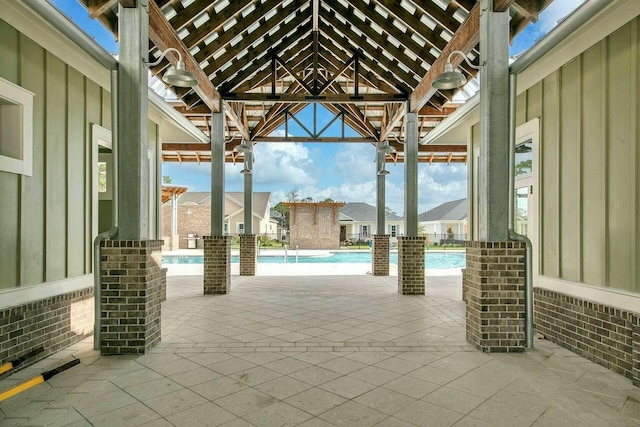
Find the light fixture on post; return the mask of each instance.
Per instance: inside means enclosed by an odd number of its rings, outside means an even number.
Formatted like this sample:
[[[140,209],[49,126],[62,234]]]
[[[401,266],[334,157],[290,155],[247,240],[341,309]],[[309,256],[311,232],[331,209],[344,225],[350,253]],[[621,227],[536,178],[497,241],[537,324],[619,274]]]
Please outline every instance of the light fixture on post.
[[[252,151],[252,146],[247,144],[245,140],[243,139],[240,145],[238,145],[235,147],[233,149],[234,152],[249,153],[253,152]]]
[[[177,53],[178,57],[178,60],[175,67],[172,67],[164,73],[162,80],[170,85],[180,87],[193,87],[198,85],[197,78],[190,72],[186,70],[184,61],[183,61],[181,53],[175,48],[170,47],[163,51],[157,61],[150,63],[145,61],[146,67],[151,67],[159,64],[169,51],[173,51]]]
[[[384,154],[391,153],[395,153],[396,149],[394,147],[390,146],[388,139],[383,142],[379,142],[378,145],[377,152],[380,153],[386,153]]]
[[[389,175],[390,173],[385,167],[386,162],[384,162],[381,170],[378,171],[378,175]]]
[[[241,171],[241,174],[246,175],[250,175],[252,174],[252,170],[248,167],[246,160],[244,163],[244,167]]]
[[[462,51],[457,50],[450,53],[447,59],[447,62],[443,73],[435,77],[432,83],[432,86],[437,89],[454,89],[463,85],[466,84],[467,80],[463,74],[458,71],[454,71],[451,61],[452,56],[455,54],[461,55],[470,67],[477,70],[482,71],[483,66],[477,66],[471,63],[467,57]]]

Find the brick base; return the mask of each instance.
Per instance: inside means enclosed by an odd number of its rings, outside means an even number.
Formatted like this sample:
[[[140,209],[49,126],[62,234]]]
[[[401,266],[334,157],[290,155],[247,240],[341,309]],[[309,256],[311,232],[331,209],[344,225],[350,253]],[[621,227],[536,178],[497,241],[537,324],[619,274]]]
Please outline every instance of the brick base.
[[[230,293],[231,287],[230,269],[231,255],[230,250],[231,236],[203,236],[204,248],[204,271],[203,278],[205,295],[226,294]]]
[[[389,276],[389,235],[373,235],[372,258],[372,272],[373,276]]]
[[[242,276],[255,276],[257,259],[257,240],[256,235],[243,234],[239,236],[240,249],[239,258],[240,263],[239,268],[239,274]]]
[[[463,294],[466,301],[466,333],[467,341],[483,352],[523,352],[525,348],[525,308],[524,304],[525,290],[525,256],[526,244],[519,242],[475,242],[466,242],[466,267],[463,280]]]
[[[425,295],[425,247],[426,239],[424,236],[414,237],[403,237],[398,237],[398,293],[405,295]]]
[[[534,294],[536,331],[544,335],[546,339],[558,344],[583,357],[633,380],[636,386],[640,386],[640,314],[585,300],[557,292],[535,287]]]
[[[101,354],[119,355],[124,354],[144,354],[161,341],[161,250],[162,240],[141,241],[109,240],[101,243],[101,275],[102,279],[101,296],[101,335],[100,346]]]
[[[162,268],[161,271],[161,279],[160,296],[160,300],[162,301],[166,301],[167,281],[167,273],[168,269],[166,268]]]
[[[45,350],[37,356],[25,361],[19,368],[27,367],[40,359],[63,349],[93,334],[94,320],[93,287],[76,291],[7,308],[0,310],[0,362],[17,359],[30,351],[42,346]]]

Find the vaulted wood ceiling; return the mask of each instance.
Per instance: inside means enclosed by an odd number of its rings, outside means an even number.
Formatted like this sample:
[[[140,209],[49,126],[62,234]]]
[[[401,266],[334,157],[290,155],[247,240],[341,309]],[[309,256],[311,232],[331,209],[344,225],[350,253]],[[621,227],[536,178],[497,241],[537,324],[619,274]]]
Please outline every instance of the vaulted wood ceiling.
[[[235,161],[243,155],[232,150],[243,139],[255,144],[273,141],[308,142],[356,142],[371,143],[387,140],[397,151],[388,155],[387,161],[402,161],[405,106],[418,114],[419,139],[423,138],[459,105],[453,102],[454,91],[436,90],[431,86],[432,79],[443,71],[448,54],[454,50],[463,50],[476,65],[479,57],[479,1],[473,0],[149,0],[150,60],[168,47],[177,48],[185,59],[187,69],[197,76],[200,85],[192,89],[172,88],[178,99],[173,106],[203,132],[209,134],[208,120],[211,111],[217,112],[223,102],[226,119],[227,161]],[[311,103],[320,103],[357,132],[358,137],[324,137],[319,128],[300,138],[273,137],[271,133]],[[512,37],[538,15],[553,0],[494,0],[494,9],[501,11],[509,10]],[[91,17],[99,20],[116,35],[118,2],[127,8],[137,0],[80,0],[87,8]],[[163,160],[168,161],[206,161],[210,159],[209,144],[174,144],[163,145]],[[466,162],[466,147],[420,145],[420,162]],[[159,78],[178,57],[170,54],[151,72]],[[454,55],[453,66],[459,66],[469,80],[477,73]]]

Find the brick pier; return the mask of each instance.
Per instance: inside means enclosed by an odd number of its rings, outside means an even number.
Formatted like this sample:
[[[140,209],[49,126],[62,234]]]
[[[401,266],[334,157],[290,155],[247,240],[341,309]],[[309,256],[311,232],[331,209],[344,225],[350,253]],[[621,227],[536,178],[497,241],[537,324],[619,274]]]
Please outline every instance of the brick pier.
[[[242,234],[239,236],[240,248],[239,258],[240,263],[239,268],[239,274],[242,276],[253,276],[256,274],[257,252],[257,239],[255,234]]]
[[[525,348],[525,256],[526,244],[521,242],[490,242],[475,241],[466,243],[466,268],[463,281],[463,294],[466,300],[466,333],[467,341],[483,352],[522,352]]]
[[[389,235],[373,235],[372,258],[372,274],[375,276],[389,276]]]
[[[402,236],[398,238],[398,293],[405,295],[425,295],[425,247],[426,239],[424,236],[412,237],[406,237]]]
[[[228,294],[230,291],[230,265],[231,257],[230,248],[231,236],[203,236],[204,248],[204,263],[203,282],[205,295],[222,294]]]
[[[108,240],[101,243],[101,339],[100,346],[101,354],[119,355],[124,354],[144,354],[161,341],[161,249],[163,242],[159,240],[147,241]]]

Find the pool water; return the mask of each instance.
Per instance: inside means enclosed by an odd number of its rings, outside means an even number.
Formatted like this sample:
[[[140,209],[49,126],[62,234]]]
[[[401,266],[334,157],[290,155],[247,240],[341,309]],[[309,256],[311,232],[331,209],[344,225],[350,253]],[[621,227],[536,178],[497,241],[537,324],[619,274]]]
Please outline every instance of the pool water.
[[[329,255],[315,256],[298,256],[298,263],[371,263],[371,252],[333,252]],[[425,252],[425,267],[431,269],[458,268],[464,268],[466,263],[465,252]],[[163,258],[163,264],[203,264],[204,260],[204,256],[190,255],[165,255]],[[284,264],[285,260],[283,256],[268,256],[263,255],[258,257],[258,263],[275,263]],[[397,253],[390,253],[390,263],[397,264]],[[296,263],[295,256],[288,256],[286,263]],[[232,256],[231,263],[239,263],[239,256]]]

